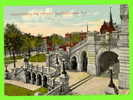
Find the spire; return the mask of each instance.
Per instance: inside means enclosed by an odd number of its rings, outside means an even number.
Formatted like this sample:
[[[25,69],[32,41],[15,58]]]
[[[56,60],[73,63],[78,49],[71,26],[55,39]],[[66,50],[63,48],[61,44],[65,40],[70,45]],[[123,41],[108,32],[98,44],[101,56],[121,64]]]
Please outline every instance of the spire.
[[[87,25],[87,33],[88,31],[88,23]]]
[[[113,7],[110,7],[110,19],[109,24],[112,25],[113,25],[113,22],[111,9]]]

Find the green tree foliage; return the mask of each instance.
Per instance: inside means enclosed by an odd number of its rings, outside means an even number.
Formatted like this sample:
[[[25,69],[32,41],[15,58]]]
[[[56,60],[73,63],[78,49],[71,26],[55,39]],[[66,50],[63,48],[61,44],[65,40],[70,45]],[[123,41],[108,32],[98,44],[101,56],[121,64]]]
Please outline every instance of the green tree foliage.
[[[72,43],[76,43],[80,41],[80,34],[78,33],[73,33],[72,36],[71,41]]]
[[[15,64],[16,60],[16,55],[20,50],[20,48],[22,44],[21,35],[21,31],[13,24],[7,24],[5,28],[5,35],[4,33],[5,37],[5,41],[4,39],[5,45],[5,50],[9,50],[10,54],[11,52],[13,56],[14,65],[14,69],[16,66],[16,62]]]
[[[44,42],[44,41],[41,35],[39,34],[35,39],[35,43],[36,51],[39,52],[39,50],[43,44]]]
[[[65,43],[65,39],[61,36],[56,34],[54,34],[49,38],[49,42],[50,40],[52,42],[52,46],[53,48],[58,47],[64,44]]]
[[[12,54],[14,63],[14,68],[16,67],[16,63],[15,65],[16,59],[16,53],[17,55],[19,54],[27,52],[30,55],[28,56],[32,55],[30,54],[33,49],[39,50],[36,48],[40,48],[43,44],[43,39],[41,35],[35,36],[34,36],[29,33],[30,34],[24,33],[23,33],[18,29],[16,25],[12,24],[6,24],[5,29],[4,37],[6,38],[4,40],[5,54],[7,50],[8,51],[11,57]]]
[[[22,38],[23,40],[23,44],[21,48],[21,49],[23,52],[27,52],[30,58],[31,55],[31,50],[35,48],[36,40],[34,36],[33,36],[29,33],[30,34],[24,33],[26,34],[23,34]]]

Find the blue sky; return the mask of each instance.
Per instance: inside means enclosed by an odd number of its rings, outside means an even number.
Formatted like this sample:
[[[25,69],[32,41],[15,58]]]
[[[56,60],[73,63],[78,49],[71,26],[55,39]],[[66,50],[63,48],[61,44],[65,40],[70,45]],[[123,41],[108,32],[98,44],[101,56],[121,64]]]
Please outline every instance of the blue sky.
[[[17,26],[21,31],[34,34],[34,35],[41,34],[44,36],[50,35],[54,33],[61,34],[59,35],[64,35],[65,33],[70,32],[86,31],[86,26],[88,23],[89,30],[92,31],[99,31],[99,29],[104,20],[107,21],[109,20],[110,7],[112,7],[112,9],[113,21],[117,23],[118,24],[120,24],[120,5],[78,5],[74,6],[16,6],[6,7],[5,10],[5,23],[13,23],[17,25]]]

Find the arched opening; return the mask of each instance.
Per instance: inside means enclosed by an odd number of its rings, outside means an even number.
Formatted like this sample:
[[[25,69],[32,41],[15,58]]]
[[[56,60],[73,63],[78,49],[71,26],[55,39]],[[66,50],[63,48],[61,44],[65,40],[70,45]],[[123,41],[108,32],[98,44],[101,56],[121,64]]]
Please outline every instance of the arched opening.
[[[75,56],[73,58],[72,56],[71,63],[71,67],[73,70],[77,70],[77,60]]]
[[[88,61],[87,54],[84,50],[81,55],[81,59],[82,69],[83,71],[87,72],[87,67]]]
[[[36,74],[34,73],[32,73],[32,84],[36,84]]]
[[[104,74],[102,73],[106,74],[110,66],[111,67],[112,65],[113,69],[113,72],[115,77],[118,77],[119,69],[119,64],[118,55],[115,53],[111,51],[107,51],[103,53],[102,53],[99,58],[98,61],[98,66],[100,70],[100,73],[98,74]]]
[[[47,87],[47,77],[45,76],[43,76],[43,87]]]
[[[37,76],[37,85],[42,85],[42,77],[39,73]]]
[[[30,83],[31,79],[31,74],[28,70],[26,73],[26,83]]]

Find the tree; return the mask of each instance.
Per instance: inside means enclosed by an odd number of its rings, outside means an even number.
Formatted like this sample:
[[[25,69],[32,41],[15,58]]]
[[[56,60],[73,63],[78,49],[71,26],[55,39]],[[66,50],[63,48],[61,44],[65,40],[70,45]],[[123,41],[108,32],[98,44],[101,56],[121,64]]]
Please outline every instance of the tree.
[[[49,38],[51,38],[52,46],[55,50],[55,47],[58,47],[64,44],[65,43],[65,39],[61,36],[56,34],[54,34]]]
[[[25,35],[24,33],[22,37],[23,43],[23,44],[21,48],[21,50],[24,52],[22,53],[27,52],[29,57],[31,56],[31,50],[35,48],[36,41],[34,36],[33,36],[29,33],[30,34],[25,33]]]
[[[72,35],[71,42],[74,43],[80,42],[80,34],[76,33],[73,33]]]
[[[15,26],[17,25],[11,24],[6,24],[4,36],[5,36],[5,41],[4,39],[5,43],[5,49],[7,50],[8,49],[10,53],[10,56],[12,52],[14,64],[14,68],[16,68],[16,52],[18,52],[19,51],[22,44],[21,37],[22,36],[21,31]]]
[[[39,54],[39,51],[41,48],[44,42],[43,37],[42,39],[42,35],[39,34],[39,35],[35,37],[35,42],[36,40],[35,44],[36,50]]]

